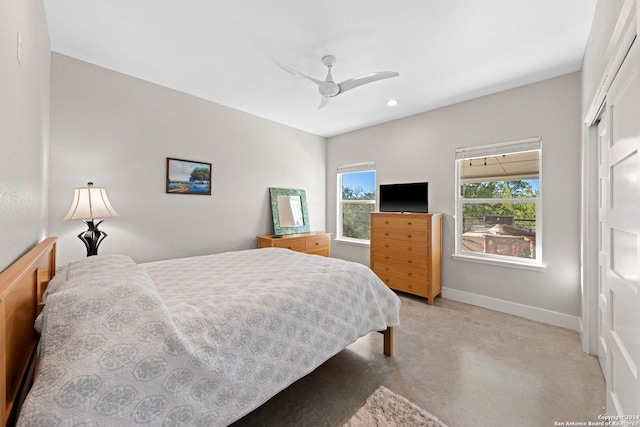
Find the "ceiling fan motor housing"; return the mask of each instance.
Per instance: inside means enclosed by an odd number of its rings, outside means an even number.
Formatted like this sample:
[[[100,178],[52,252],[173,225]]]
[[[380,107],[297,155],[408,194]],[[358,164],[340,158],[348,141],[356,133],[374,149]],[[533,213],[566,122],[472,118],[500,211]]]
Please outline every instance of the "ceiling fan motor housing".
[[[324,65],[328,67],[332,67],[336,63],[337,59],[335,56],[331,55],[327,55],[321,58]]]
[[[333,77],[331,73],[331,69],[337,60],[335,56],[331,55],[327,55],[322,58],[323,64],[328,67],[328,72],[325,80],[325,84],[320,85],[318,90],[320,94],[324,97],[332,97],[338,95],[340,92],[340,88],[334,81]]]

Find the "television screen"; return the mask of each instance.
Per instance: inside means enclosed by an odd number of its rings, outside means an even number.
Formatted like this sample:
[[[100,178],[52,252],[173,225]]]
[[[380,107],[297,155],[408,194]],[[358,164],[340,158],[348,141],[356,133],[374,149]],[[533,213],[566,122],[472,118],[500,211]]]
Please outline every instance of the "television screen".
[[[392,184],[381,184],[379,194],[379,206],[380,212],[413,212],[428,213],[428,182],[420,183]]]

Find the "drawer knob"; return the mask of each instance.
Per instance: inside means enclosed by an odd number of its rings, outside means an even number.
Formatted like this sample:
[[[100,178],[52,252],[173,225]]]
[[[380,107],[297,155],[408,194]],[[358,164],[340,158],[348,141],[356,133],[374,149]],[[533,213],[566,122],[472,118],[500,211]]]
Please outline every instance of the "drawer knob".
[[[408,272],[407,274],[408,276],[412,276],[412,272]]]
[[[411,224],[412,226],[412,222],[410,220],[407,224],[410,226]]]
[[[389,232],[385,232],[385,236],[389,236]]]
[[[385,224],[389,224],[389,221],[387,220],[386,219]]]
[[[410,234],[408,234],[407,237],[410,238],[413,236]]]
[[[411,264],[412,264],[412,260],[408,260],[408,263]]]
[[[318,246],[319,246],[319,242],[316,242],[315,245]]]

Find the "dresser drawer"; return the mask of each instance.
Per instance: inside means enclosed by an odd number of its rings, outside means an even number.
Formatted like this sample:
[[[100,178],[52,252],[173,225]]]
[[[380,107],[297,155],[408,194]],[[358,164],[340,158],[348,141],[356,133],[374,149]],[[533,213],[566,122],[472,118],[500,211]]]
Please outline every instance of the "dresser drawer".
[[[393,276],[385,275],[378,275],[381,279],[389,288],[405,292],[424,297],[429,297],[429,289],[428,284],[422,282],[409,280],[404,279]]]
[[[410,213],[403,215],[396,215],[392,217],[384,216],[372,216],[372,224],[374,228],[395,228],[418,229],[422,230],[430,228],[430,218],[420,218],[412,217]]]
[[[283,240],[274,241],[273,244],[274,247],[290,249],[296,251],[301,252],[305,252],[306,247],[304,239],[281,239]]]
[[[327,250],[330,246],[330,239],[328,235],[326,236],[322,236],[312,237],[305,239],[305,248],[306,252],[313,252],[321,250]]]
[[[394,276],[402,279],[413,280],[426,283],[429,279],[429,274],[428,269],[407,267],[403,267],[386,262],[376,261],[374,258],[374,263],[372,267],[373,271],[380,276],[383,275]]]
[[[330,248],[327,247],[327,248],[315,250],[312,250],[306,251],[306,253],[314,255],[319,255],[327,257],[330,257]]]
[[[372,254],[377,255],[381,253],[397,252],[401,252],[418,256],[428,257],[430,252],[429,250],[429,246],[418,242],[410,242],[382,239],[374,239],[371,243]]]
[[[374,240],[383,239],[400,240],[408,242],[413,242],[426,243],[429,239],[429,233],[423,230],[400,229],[388,228],[378,228],[372,230],[372,237]]]
[[[396,265],[402,267],[424,269],[428,269],[429,265],[429,259],[425,256],[414,255],[410,253],[403,252],[383,251],[378,252],[374,252],[373,259],[375,263],[386,263]]]

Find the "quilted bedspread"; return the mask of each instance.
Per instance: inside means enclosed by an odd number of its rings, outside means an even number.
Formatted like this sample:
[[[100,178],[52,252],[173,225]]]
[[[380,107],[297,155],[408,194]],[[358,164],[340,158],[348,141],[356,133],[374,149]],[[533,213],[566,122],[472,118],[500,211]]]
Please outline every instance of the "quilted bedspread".
[[[137,265],[130,258],[119,255],[94,256],[72,264],[50,284],[42,319],[41,362],[37,378],[21,411],[18,426],[126,426],[139,424],[165,426],[228,426],[365,334],[399,324],[399,299],[364,265],[274,248],[224,253]]]

